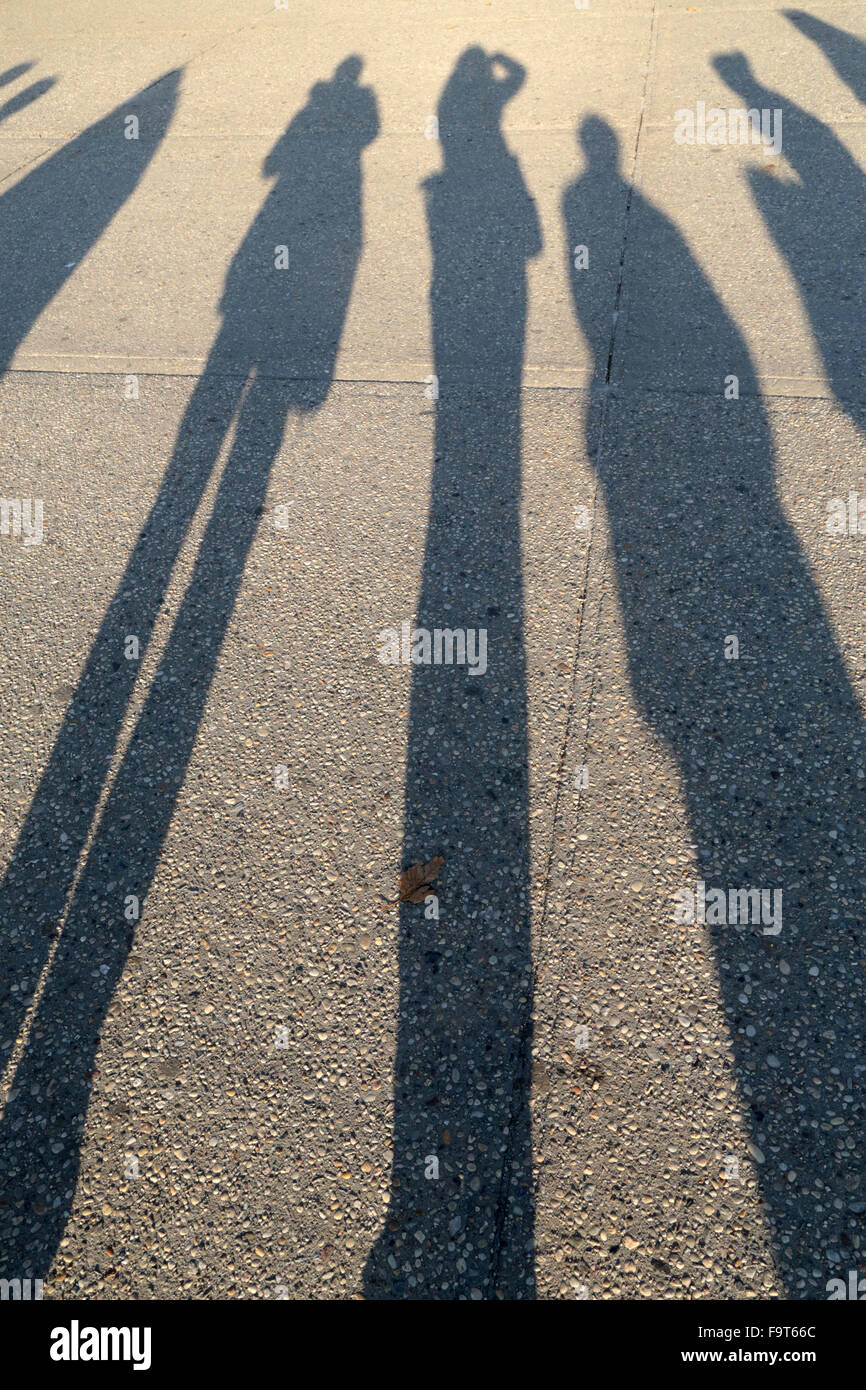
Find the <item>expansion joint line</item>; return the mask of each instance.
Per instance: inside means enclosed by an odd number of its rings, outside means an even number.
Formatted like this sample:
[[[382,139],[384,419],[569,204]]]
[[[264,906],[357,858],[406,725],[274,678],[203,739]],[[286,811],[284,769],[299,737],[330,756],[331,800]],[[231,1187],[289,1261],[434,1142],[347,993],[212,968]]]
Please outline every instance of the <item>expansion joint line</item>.
[[[555,839],[565,778],[565,763],[576,711],[576,686],[581,656],[587,646],[584,629],[590,574],[599,573],[601,588],[592,626],[597,628],[607,585],[606,540],[598,535],[598,529],[592,522],[584,566],[580,611],[577,615],[574,642],[575,654],[568,708],[558,757],[553,812],[549,842],[543,873],[543,889],[537,933],[531,933],[531,982],[517,1049],[515,1070],[518,1086],[512,1108],[497,1205],[491,1263],[489,1296],[494,1296],[500,1270],[519,1108],[525,1103],[526,1090],[531,1086],[533,1022],[532,1018],[539,974],[537,958],[546,936]],[[602,389],[596,465],[605,447],[607,418],[621,306],[632,202],[637,170],[640,144],[657,36],[657,14],[654,0],[651,16],[646,66],[628,184],[622,238],[607,357]],[[583,707],[583,745],[587,741],[595,695],[595,674],[591,671],[588,697]],[[595,520],[599,496],[599,470],[596,466],[596,480],[593,492],[591,519]],[[589,632],[589,647],[591,652],[593,633]]]

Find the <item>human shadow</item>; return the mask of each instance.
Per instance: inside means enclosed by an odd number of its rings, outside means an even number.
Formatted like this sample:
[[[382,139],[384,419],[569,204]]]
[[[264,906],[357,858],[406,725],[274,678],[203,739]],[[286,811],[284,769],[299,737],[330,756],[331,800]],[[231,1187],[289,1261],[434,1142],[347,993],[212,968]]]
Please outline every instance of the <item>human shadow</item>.
[[[60,1239],[76,1182],[94,1058],[105,1013],[124,967],[135,929],[124,909],[134,898],[143,914],[263,507],[270,470],[280,446],[288,414],[314,412],[327,397],[362,242],[360,153],[379,131],[374,93],[358,84],[362,62],[353,55],[340,64],[331,80],[319,82],[265,161],[264,173],[276,181],[229,268],[220,308],[224,321],[186,410],[167,471],[93,647],[0,894],[4,933],[32,974],[30,955],[21,955],[22,921],[27,910],[48,935],[55,932],[71,877],[134,682],[123,644],[136,635],[143,656],[178,553],[232,423],[234,436],[189,581],[160,663],[94,831],[33,1019],[0,1130],[0,1169],[11,1214],[3,1251],[5,1268],[44,1278]],[[75,843],[58,864],[55,828],[75,822]]]
[[[630,190],[631,238],[648,273],[632,270],[627,338],[622,362],[659,382],[681,382],[685,368],[698,385],[694,392],[630,390],[608,371],[608,344],[597,351],[596,378],[608,386],[601,446],[594,422],[588,432],[609,521],[615,577],[635,698],[649,727],[675,756],[697,857],[697,877],[709,888],[783,890],[781,917],[756,925],[709,923],[735,1069],[750,1131],[751,1155],[732,1148],[744,1174],[753,1165],[782,1278],[790,1298],[826,1298],[826,1280],[850,1259],[866,1205],[857,1161],[862,1130],[864,890],[864,726],[859,705],[801,546],[776,493],[770,426],[744,341],[675,226],[635,189]],[[589,118],[579,129],[587,168],[564,194],[563,209],[570,247],[601,208],[614,228],[627,194],[615,133],[600,118]],[[570,270],[576,314],[593,346],[597,337],[585,272]],[[652,344],[653,362],[637,362],[628,341]],[[722,397],[727,372],[739,377],[739,400]],[[702,393],[699,386],[716,378],[718,395]]]
[[[0,374],[7,369],[13,355],[47,305],[51,302],[136,188],[165,135],[176,106],[181,70],[171,70],[55,152],[0,197],[0,278],[3,312],[0,318]],[[45,79],[18,96],[30,100],[48,90],[55,79]],[[138,117],[138,139],[125,139],[126,119],[130,114]],[[11,98],[0,114],[9,115],[18,98]]]
[[[7,85],[17,80],[31,70],[35,65],[34,61],[30,60],[16,64],[0,73],[0,87]]]
[[[56,82],[56,78],[48,77],[33,83],[5,101],[0,106],[0,123],[24,109],[52,89]]]
[[[788,9],[782,12],[804,35],[813,41],[821,48],[841,79],[851,90],[861,103],[866,104],[866,43],[861,39],[802,10]]]
[[[394,1148],[386,1226],[365,1267],[365,1295],[377,1299],[533,1298],[533,1212],[528,1095],[531,1003],[527,727],[520,528],[521,386],[527,302],[526,263],[542,249],[536,210],[500,128],[503,109],[525,79],[524,69],[510,58],[474,47],[463,52],[442,93],[437,112],[444,169],[423,184],[434,264],[430,299],[436,379],[435,456],[416,629],[475,629],[475,666],[437,663],[419,642],[411,690],[404,817],[404,865],[442,854],[446,863],[425,904],[402,904],[399,927],[400,990],[394,1084]],[[482,674],[480,630],[486,630],[486,671]]]
[[[747,173],[751,190],[768,230],[794,275],[834,394],[859,429],[866,430],[866,335],[862,329],[866,310],[866,175],[829,126],[757,80],[744,54],[717,55],[712,64],[727,84],[752,107],[783,110],[782,155],[798,175],[799,183],[753,166]],[[835,29],[833,44],[823,37],[829,51],[848,60],[843,66],[852,85],[859,79],[861,92],[866,81],[866,44]],[[816,37],[833,26],[804,25],[809,16],[802,16],[798,26]]]
[[[165,135],[177,101],[180,70],[171,71],[101,119],[34,169],[0,198],[0,296],[5,310],[0,318],[0,373],[7,369],[18,346],[135,189]],[[128,663],[118,659],[122,640],[115,629],[112,650],[94,647],[15,846],[0,889],[0,959],[4,964],[0,989],[0,1058],[4,1066],[20,1029],[34,985],[42,969],[91,822],[116,734],[105,693],[92,700],[93,690],[108,688],[116,705],[118,688],[134,679]],[[125,140],[125,117],[138,115],[139,140]],[[30,66],[24,63],[3,76],[10,81]]]

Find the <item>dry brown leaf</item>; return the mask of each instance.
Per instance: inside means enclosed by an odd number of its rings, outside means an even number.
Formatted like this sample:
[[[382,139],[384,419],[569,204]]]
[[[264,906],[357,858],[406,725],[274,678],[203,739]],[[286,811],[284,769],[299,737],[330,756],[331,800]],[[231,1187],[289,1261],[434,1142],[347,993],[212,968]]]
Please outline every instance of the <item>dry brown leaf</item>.
[[[437,856],[426,863],[419,861],[402,872],[399,879],[400,895],[400,901],[408,901],[416,904],[424,902],[429,886],[438,876],[445,861],[442,856]]]

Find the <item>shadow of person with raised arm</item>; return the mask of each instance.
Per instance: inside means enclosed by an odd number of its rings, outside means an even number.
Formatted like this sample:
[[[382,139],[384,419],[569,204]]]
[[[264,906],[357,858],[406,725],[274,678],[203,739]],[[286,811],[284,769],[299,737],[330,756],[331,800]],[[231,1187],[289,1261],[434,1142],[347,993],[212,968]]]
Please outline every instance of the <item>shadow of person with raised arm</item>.
[[[53,88],[57,79],[53,77],[49,77],[38,80],[9,98],[0,105],[0,123],[25,109]],[[0,80],[0,85],[4,84]]]
[[[866,104],[866,42],[861,39],[802,10],[789,9],[782,12],[806,36],[821,48],[841,79],[851,90],[861,103]]]
[[[604,494],[633,691],[644,719],[675,756],[697,855],[697,876],[710,888],[782,890],[781,911],[772,896],[759,925],[708,920],[742,1102],[750,1124],[751,1156],[732,1147],[744,1171],[753,1163],[780,1271],[790,1298],[825,1298],[826,1283],[845,1259],[864,1209],[862,1178],[856,1162],[863,1121],[862,1060],[866,800],[862,778],[866,732],[857,700],[799,542],[776,494],[771,430],[744,341],[676,228],[635,189],[631,192],[631,236],[650,274],[626,268],[627,334],[608,383],[609,343],[599,343],[584,271],[570,270],[575,310],[597,355],[597,380],[611,385],[596,466]],[[565,193],[563,206],[570,247],[603,208],[615,228],[626,194],[615,133],[598,117],[580,126],[586,170]],[[739,377],[739,399],[723,399],[727,375]]]
[[[0,87],[8,85],[23,76],[35,66],[33,59],[16,64],[0,73]]]
[[[46,159],[0,196],[0,349],[0,372],[6,371],[15,352],[39,317],[97,241],[134,191],[166,134],[177,100],[181,70],[173,70],[145,88]],[[7,101],[0,114],[6,116],[48,90],[55,79],[45,79]],[[138,117],[138,139],[125,139],[127,116]],[[27,70],[27,64],[11,70],[12,78]]]
[[[770,233],[790,267],[809,317],[834,395],[860,429],[866,431],[866,337],[866,175],[835,133],[822,121],[757,81],[744,54],[717,55],[712,65],[733,90],[751,107],[783,110],[782,155],[797,173],[799,183],[752,166],[748,172],[749,185]],[[839,39],[848,39],[849,77],[859,77],[862,90],[866,68],[866,44],[834,30]]]
[[[404,820],[404,865],[444,855],[445,866],[425,905],[404,903],[400,911],[400,990],[394,1084],[394,1148],[390,1201],[384,1230],[367,1263],[364,1292],[369,1299],[533,1298],[533,1211],[528,1104],[531,988],[526,687],[520,538],[521,384],[526,318],[526,263],[542,246],[535,208],[501,131],[502,110],[524,81],[525,71],[510,58],[472,47],[463,53],[443,91],[437,113],[444,168],[424,184],[433,257],[431,303],[435,374],[438,379],[434,468],[416,629],[467,629],[467,663],[435,664],[435,642],[427,653],[418,638],[411,694]]]
[[[0,197],[0,373],[4,372],[42,312],[61,289],[136,188],[166,133],[177,101],[180,72],[170,72],[114,110],[32,170]],[[122,661],[122,633],[115,629],[112,642],[100,652],[94,648],[20,833],[0,890],[0,1061],[5,1067],[48,952],[91,822],[133,678],[129,663]],[[138,116],[138,140],[125,139],[126,117]],[[3,75],[10,82],[30,68],[24,63]]]
[[[135,896],[142,914],[188,764],[219,654],[263,509],[268,480],[289,412],[307,413],[320,407],[328,393],[362,242],[360,156],[379,129],[375,97],[358,83],[362,61],[352,56],[339,65],[331,81],[318,83],[265,162],[264,174],[277,180],[231,264],[220,308],[225,318],[202,377],[193,391],[164,480],[92,651],[71,711],[104,707],[113,743],[131,683],[124,671],[124,634],[138,635],[143,651],[166,590],[172,566],[230,426],[236,420],[235,434],[191,576],[162,658],[94,833],[32,1023],[0,1130],[0,1171],[11,1216],[5,1223],[3,1267],[43,1278],[51,1263],[75,1187],[94,1058],[105,1013],[124,966],[135,929],[124,919],[124,903]],[[63,768],[53,761],[36,796],[50,802],[66,807],[79,797],[76,764]],[[105,770],[85,747],[88,791]],[[62,902],[56,875],[49,880],[51,925]],[[37,877],[29,896],[38,912],[41,883]],[[31,863],[39,850],[28,841],[24,851]],[[77,741],[65,726],[60,740]]]

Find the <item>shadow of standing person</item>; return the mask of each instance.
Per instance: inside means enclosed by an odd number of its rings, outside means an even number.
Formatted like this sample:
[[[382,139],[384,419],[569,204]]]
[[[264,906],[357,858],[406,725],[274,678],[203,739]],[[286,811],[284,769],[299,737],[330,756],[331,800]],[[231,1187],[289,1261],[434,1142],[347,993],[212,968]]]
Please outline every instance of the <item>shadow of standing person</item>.
[[[90,826],[133,677],[131,664],[122,660],[124,634],[138,629],[118,623],[112,628],[110,641],[94,646],[24,822],[0,888],[0,958],[3,962],[3,982],[0,988],[0,1058],[4,1065],[19,1033],[35,985],[45,961]],[[0,198],[0,276],[4,309],[0,322],[0,372],[5,371],[41,313],[62,288],[136,188],[167,132],[177,100],[180,70],[171,71],[103,118],[24,176]],[[138,140],[126,140],[123,134],[130,114],[138,119]],[[9,80],[28,68],[23,65],[5,75]]]
[[[739,1155],[742,1167],[754,1163],[766,1222],[790,1298],[826,1297],[825,1287],[864,1210],[862,1180],[851,1161],[862,1127],[864,813],[862,715],[801,547],[776,493],[770,426],[744,342],[676,228],[636,190],[631,190],[630,238],[652,274],[631,268],[627,330],[619,394],[610,395],[596,465],[605,500],[633,691],[644,720],[675,757],[696,850],[698,878],[713,888],[783,890],[778,921],[751,926],[707,915],[741,1100],[749,1121],[751,1155]],[[570,246],[602,208],[616,226],[626,194],[615,133],[600,118],[590,118],[579,130],[588,165],[562,201]],[[577,320],[584,324],[585,278],[571,270]],[[718,394],[677,391],[690,377],[696,383],[718,380]],[[739,376],[740,400],[722,399],[726,373]],[[607,380],[609,349],[605,343],[597,358],[597,380]],[[737,637],[739,659],[725,659],[729,637]],[[639,384],[628,390],[629,368],[636,369]],[[596,324],[585,324],[591,344]]]
[[[520,533],[521,385],[527,302],[526,262],[542,248],[536,211],[500,129],[503,108],[524,82],[524,70],[510,58],[472,47],[463,53],[443,91],[437,113],[444,168],[424,184],[433,257],[431,304],[435,372],[438,380],[434,468],[416,629],[465,629],[474,631],[476,665],[438,664],[419,638],[412,680],[404,818],[404,864],[442,854],[446,864],[426,906],[403,903],[400,913],[400,991],[394,1085],[394,1151],[387,1225],[366,1266],[365,1296],[389,1299],[533,1298],[534,1287],[529,1105],[531,981],[526,687]]]
[[[35,167],[0,197],[0,275],[3,311],[0,321],[0,372],[4,371],[41,313],[57,294],[135,190],[167,132],[177,102],[181,70],[170,71],[112,111]],[[45,94],[56,81],[52,77],[32,85],[0,109],[0,118]],[[126,120],[133,114],[138,120],[138,139],[125,139]],[[10,75],[28,70],[23,64]]]
[[[341,64],[330,82],[319,82],[265,162],[264,172],[277,180],[232,263],[220,307],[225,321],[187,409],[163,484],[118,592],[117,608],[96,642],[115,642],[119,633],[149,633],[177,552],[235,415],[235,434],[190,579],[160,663],[95,830],[32,1024],[0,1130],[0,1168],[11,1213],[3,1248],[4,1267],[43,1278],[51,1264],[77,1181],[80,1146],[100,1029],[133,940],[122,905],[133,894],[143,911],[193,747],[222,644],[263,509],[268,480],[289,412],[307,413],[322,405],[332,382],[336,355],[362,244],[360,153],[378,131],[375,97],[358,83],[362,61],[352,56]],[[89,658],[98,668],[123,651],[117,646]],[[121,622],[131,602],[148,627]]]

